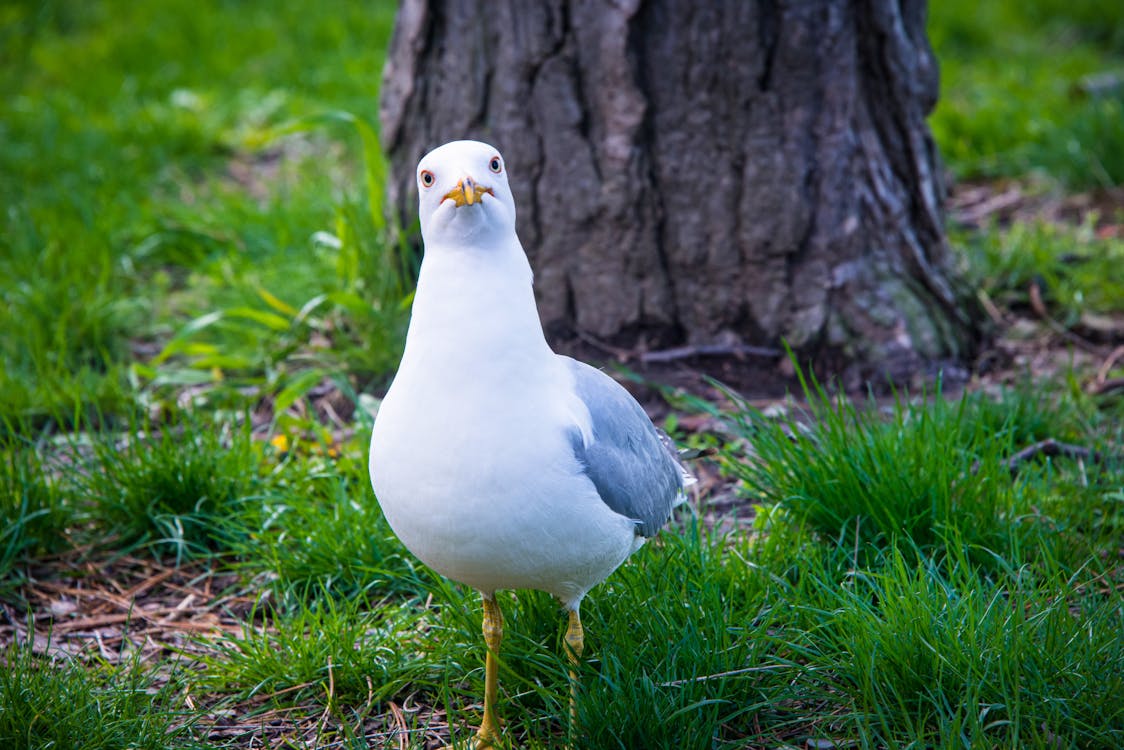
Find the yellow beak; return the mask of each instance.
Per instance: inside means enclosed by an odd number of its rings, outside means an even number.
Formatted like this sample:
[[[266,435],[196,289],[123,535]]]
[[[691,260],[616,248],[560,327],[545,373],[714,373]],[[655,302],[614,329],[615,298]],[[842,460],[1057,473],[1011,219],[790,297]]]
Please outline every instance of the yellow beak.
[[[490,187],[482,186],[475,182],[470,176],[466,176],[450,191],[444,197],[444,198],[453,200],[456,206],[472,205],[480,202],[483,194],[487,193],[494,196],[494,192]]]

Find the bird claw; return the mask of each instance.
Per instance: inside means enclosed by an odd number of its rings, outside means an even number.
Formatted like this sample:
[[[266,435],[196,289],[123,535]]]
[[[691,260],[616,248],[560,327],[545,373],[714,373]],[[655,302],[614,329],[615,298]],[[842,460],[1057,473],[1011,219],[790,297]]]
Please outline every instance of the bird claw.
[[[440,750],[501,750],[509,746],[502,742],[499,733],[493,730],[489,731],[486,728],[483,732],[478,730],[466,743],[462,743],[450,744]]]
[[[491,737],[483,738],[478,735],[471,740],[469,747],[473,750],[498,750],[499,746],[498,737],[493,736]]]
[[[447,745],[440,750],[499,750],[500,746],[496,738],[486,739],[482,739],[478,737],[473,737],[467,745]]]

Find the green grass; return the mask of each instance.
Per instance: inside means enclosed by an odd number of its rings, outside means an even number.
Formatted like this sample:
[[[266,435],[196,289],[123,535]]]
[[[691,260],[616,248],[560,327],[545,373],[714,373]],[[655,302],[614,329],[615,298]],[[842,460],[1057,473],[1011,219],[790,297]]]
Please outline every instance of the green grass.
[[[1032,175],[1073,189],[1124,183],[1124,42],[1124,11],[1119,4],[1091,0],[1018,2],[1014,0],[980,3],[969,0],[945,0],[929,4],[929,36],[941,66],[941,98],[930,122],[940,151],[956,175],[961,178]],[[1090,84],[1097,75],[1113,83],[1101,90]]]
[[[245,421],[240,425],[203,424],[187,418],[161,426],[155,435],[135,430],[100,435],[91,442],[90,456],[71,471],[74,495],[86,508],[90,519],[118,549],[144,545],[158,555],[174,554],[176,560],[220,550],[232,542],[231,522],[243,505],[255,500],[269,488],[262,467],[262,444],[254,440]]]
[[[1124,262],[1124,241],[1118,238],[1099,238],[1090,224],[1076,228],[1042,222],[1015,224],[1005,230],[994,229],[958,238],[972,270],[973,282],[1003,309],[1029,310],[1031,285],[1038,285],[1045,308],[1064,326],[1070,327],[1080,323],[1083,315],[1107,316],[1124,314],[1124,274],[1118,272]]]
[[[1120,426],[1099,403],[1068,389],[1047,397],[1029,387],[953,400],[901,398],[888,409],[836,399],[810,385],[811,407],[802,422],[765,417],[751,410],[719,412],[733,434],[721,447],[724,466],[741,476],[759,512],[753,527],[724,538],[685,515],[591,594],[583,608],[588,642],[575,727],[567,726],[568,664],[562,644],[564,617],[550,597],[532,592],[500,595],[506,618],[501,671],[501,711],[509,738],[523,748],[552,748],[569,732],[586,748],[712,748],[806,744],[807,740],[857,741],[860,746],[1118,746],[1124,737],[1124,687],[1106,666],[1124,663],[1119,633],[1124,623],[1124,598],[1117,552],[1124,521],[1124,462],[1089,465],[1063,458],[1032,460],[1013,477],[1003,461],[1013,451],[1048,436],[1108,450],[1121,442]],[[418,736],[448,719],[454,741],[465,743],[479,718],[483,657],[479,597],[418,567],[393,539],[365,487],[362,433],[329,449],[319,441],[293,442],[284,455],[251,440],[245,430],[177,432],[173,424],[145,451],[98,436],[87,456],[91,466],[110,460],[103,488],[118,487],[116,496],[82,492],[91,534],[126,526],[106,514],[122,497],[155,498],[189,486],[176,513],[195,520],[201,547],[216,542],[223,554],[207,561],[214,571],[237,571],[260,599],[236,634],[196,636],[182,653],[203,663],[179,676],[181,687],[160,710],[187,711],[175,695],[187,694],[254,719],[275,710],[321,722],[323,745],[385,736],[389,701],[427,706],[430,713],[410,717]],[[18,701],[47,700],[62,690],[126,692],[126,687],[74,669],[26,682],[35,695],[3,700],[15,734],[28,734],[39,720]],[[132,513],[150,540],[165,540],[163,515],[142,504]],[[229,503],[201,508],[197,497],[219,497],[231,478],[241,483]],[[204,741],[206,717],[192,727],[170,747]],[[176,434],[199,442],[176,450],[162,441]],[[113,737],[118,719],[93,719]],[[63,473],[62,497],[75,500]]]
[[[586,609],[587,632],[595,647],[592,663],[583,675],[584,685],[578,715],[580,747],[710,748],[716,737],[735,743],[754,736],[754,724],[767,727],[767,735],[782,737],[787,726],[804,718],[783,703],[789,692],[783,686],[802,672],[789,647],[769,631],[781,623],[776,587],[766,575],[746,568],[745,559],[753,552],[702,532],[693,524],[678,530],[655,549],[645,551],[641,564],[629,567],[592,597]]]
[[[428,669],[426,662],[415,656],[419,613],[407,607],[381,606],[361,597],[342,600],[324,597],[316,608],[298,604],[292,612],[275,614],[267,623],[256,624],[252,613],[241,634],[218,643],[214,655],[206,658],[201,685],[222,692],[236,692],[244,696],[284,694],[290,702],[309,697],[346,704],[380,703],[397,695],[416,678],[414,673]]]
[[[1026,498],[1011,481],[1001,457],[1015,452],[1004,432],[985,432],[964,413],[969,404],[950,405],[937,396],[928,408],[912,409],[898,401],[887,421],[870,405],[861,410],[849,402],[835,403],[821,391],[811,414],[811,428],[796,422],[767,425],[752,438],[757,454],[749,464],[736,460],[730,466],[745,478],[753,492],[769,501],[772,513],[783,513],[823,538],[851,544],[863,555],[909,540],[925,551],[950,544],[949,535],[971,534],[963,543],[1004,550],[1015,544],[1016,520],[1026,512]],[[942,446],[949,452],[938,461],[933,458],[934,446]]]
[[[1124,664],[1124,642],[1117,636],[1124,619],[1119,596],[1107,601],[1079,594],[1064,580],[1030,583],[1021,569],[982,585],[973,566],[926,559],[918,563],[913,552],[903,557],[896,548],[876,571],[858,571],[848,586],[825,586],[822,622],[809,633],[813,662],[850,704],[845,727],[865,744],[880,746],[949,746],[1112,747],[1124,734],[1124,707],[1118,695],[1124,681],[1119,669],[1096,666]]]
[[[46,446],[30,444],[18,438],[0,443],[0,596],[10,595],[21,579],[16,573],[16,568],[22,563],[63,548],[69,543],[68,530],[71,520],[58,480],[44,463],[42,452],[46,451]]]
[[[1096,421],[1096,409],[1024,390],[1005,393],[997,402],[970,394],[957,402],[897,403],[887,416],[871,405],[860,409],[814,390],[811,427],[747,413],[733,422],[755,449],[747,461],[737,449],[727,448],[729,466],[747,479],[749,491],[763,503],[758,521],[769,533],[750,559],[758,565],[791,561],[772,572],[790,585],[785,598],[797,612],[771,624],[802,657],[805,700],[825,689],[840,736],[858,739],[863,746],[1065,746],[1114,747],[1124,735],[1124,703],[1119,698],[1119,669],[1102,681],[1098,664],[1124,664],[1119,631],[1124,619],[1117,555],[1124,460],[1116,456],[1105,472],[1065,459],[1028,464],[1013,478],[1002,459],[1041,435],[1064,436],[1111,450],[1120,440],[1119,424]]]
[[[1007,459],[1043,439],[1073,440],[1110,453],[1121,432],[1085,398],[1057,397],[1054,404],[1045,403],[1027,387],[1002,394],[999,399],[972,394],[950,404],[939,392],[915,405],[896,400],[887,418],[874,403],[861,406],[834,399],[821,390],[810,392],[812,407],[800,420],[772,422],[758,418],[742,422],[756,453],[748,462],[735,455],[727,463],[766,504],[764,518],[794,523],[821,539],[852,547],[859,560],[905,543],[926,555],[942,555],[965,549],[982,566],[995,554],[997,560],[1015,560],[1027,550],[1081,560],[1110,544],[1100,530],[1057,536],[1059,529],[1073,530],[1081,508],[1101,507],[1118,482],[1116,474],[1091,471],[1077,461],[1030,459],[1013,478]],[[1097,428],[1084,422],[1086,414],[1100,424]]]
[[[279,592],[319,590],[337,597],[374,596],[417,593],[423,590],[412,559],[391,531],[368,488],[366,462],[350,456],[366,447],[348,446],[339,460],[329,463],[313,460],[304,462],[275,484],[270,494],[243,505],[236,523],[242,530],[230,548],[253,575],[265,569]]]
[[[872,402],[863,406],[830,395],[817,384],[804,382],[810,409],[777,422],[748,411],[738,414],[733,422],[754,448],[750,458],[727,452],[726,464],[763,503],[762,522],[792,523],[821,539],[852,548],[858,560],[906,545],[924,555],[953,556],[966,552],[980,565],[988,560],[1030,562],[1029,551],[1049,557],[1063,555],[1078,565],[1092,555],[1111,552],[1111,533],[1116,531],[1111,499],[1118,488],[1124,456],[1114,454],[1122,432],[1115,418],[1078,389],[1059,391],[1049,398],[1025,384],[994,396],[970,393],[951,403],[939,393],[911,402],[899,397],[887,410]],[[1032,457],[1011,471],[1010,457],[1046,438],[1074,442],[1104,453],[1106,465],[1089,467],[1076,459]],[[1079,528],[1083,508],[1104,508],[1109,529]]]
[[[311,349],[313,327],[346,352],[340,359],[368,379],[386,375],[399,342],[404,290],[369,208],[378,196],[364,196],[364,154],[375,170],[379,156],[354,131],[375,116],[380,68],[394,6],[296,2],[279,5],[176,1],[140,4],[108,1],[82,4],[56,2],[8,4],[0,16],[4,70],[0,83],[0,164],[0,287],[3,370],[0,374],[0,416],[68,424],[75,415],[113,415],[131,402],[135,377],[181,385],[190,380],[213,382],[229,368],[245,380],[284,387],[301,365],[283,362],[297,348]],[[129,361],[147,359],[190,321],[212,312],[227,321],[259,322],[243,331],[231,323],[212,355],[229,359],[192,374],[178,367],[130,372]],[[276,329],[259,323],[270,307],[262,303],[262,289],[295,311],[324,294],[314,320],[288,321],[290,340],[275,340]],[[335,111],[354,113],[351,125],[288,126]],[[319,232],[342,246],[326,248],[312,238]],[[200,351],[174,351],[195,365]],[[371,337],[360,354],[359,336]]]
[[[171,679],[158,684],[140,666],[131,663],[123,666],[87,665],[75,662],[56,664],[35,655],[27,646],[11,646],[1,655],[5,667],[0,672],[0,744],[13,750],[36,750],[40,748],[83,748],[87,750],[163,750],[169,747],[204,747],[190,740],[190,724],[193,717],[183,707],[176,693],[179,685]]]

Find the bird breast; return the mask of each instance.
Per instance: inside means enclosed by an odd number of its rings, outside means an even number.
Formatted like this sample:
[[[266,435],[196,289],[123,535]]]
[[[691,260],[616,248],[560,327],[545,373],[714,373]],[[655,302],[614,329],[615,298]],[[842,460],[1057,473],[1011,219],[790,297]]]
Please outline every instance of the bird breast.
[[[568,435],[575,423],[574,404],[557,394],[572,393],[565,370],[550,356],[550,368],[517,367],[520,377],[494,380],[505,368],[491,367],[453,379],[447,371],[429,370],[421,376],[402,370],[380,408],[373,433],[370,460],[372,485],[389,524],[409,550],[437,572],[484,591],[506,588],[534,588],[547,591],[566,601],[574,600],[618,566],[638,545],[634,524],[605,505],[574,454]]]

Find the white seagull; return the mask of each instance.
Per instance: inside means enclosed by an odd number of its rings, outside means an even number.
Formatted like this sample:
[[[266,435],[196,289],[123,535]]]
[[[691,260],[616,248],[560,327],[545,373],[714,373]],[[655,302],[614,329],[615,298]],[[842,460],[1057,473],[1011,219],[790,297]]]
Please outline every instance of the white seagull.
[[[500,738],[495,709],[502,616],[494,595],[498,589],[537,589],[553,594],[569,613],[565,644],[575,665],[584,648],[579,606],[584,596],[666,523],[674,507],[685,500],[684,488],[694,481],[681,465],[673,447],[624,388],[600,370],[553,352],[545,340],[532,289],[532,270],[515,231],[515,206],[502,156],[494,147],[477,141],[453,141],[428,153],[416,171],[424,252],[404,353],[397,374],[376,415],[368,464],[374,492],[392,529],[413,554],[439,574],[479,590],[484,600],[483,632],[487,647],[483,719],[475,739],[476,749],[491,748]],[[577,679],[571,670],[571,720]]]

